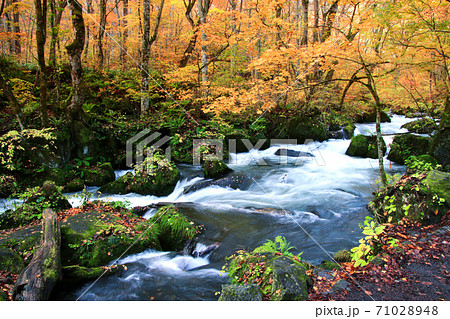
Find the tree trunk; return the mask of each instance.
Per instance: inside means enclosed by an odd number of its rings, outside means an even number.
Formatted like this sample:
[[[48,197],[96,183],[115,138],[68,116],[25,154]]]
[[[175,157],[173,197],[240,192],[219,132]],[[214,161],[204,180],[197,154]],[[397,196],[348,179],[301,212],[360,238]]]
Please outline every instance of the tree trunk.
[[[35,250],[32,261],[21,273],[16,281],[13,292],[13,299],[17,301],[44,301],[49,299],[52,290],[60,279],[62,274],[61,270],[60,251],[61,241],[60,228],[57,214],[50,209],[46,209],[43,214],[42,225],[42,234],[40,246]]]
[[[47,7],[47,0],[35,0],[36,24],[36,34],[37,50],[39,70],[39,80],[40,102],[40,109],[42,125],[45,127],[48,125],[47,106],[47,82],[46,75],[45,52],[46,33]]]
[[[17,5],[14,9],[13,14],[13,19],[14,45],[14,53],[17,55],[21,54],[21,50],[20,27],[20,20],[19,22],[20,17],[18,8]],[[12,0],[13,4],[18,2],[18,0]]]
[[[49,55],[49,65],[55,68],[56,64],[56,47],[59,40],[59,30],[63,12],[67,5],[67,1],[62,0],[56,1],[58,0],[50,0],[51,20],[50,18],[51,30],[51,35]]]
[[[318,42],[319,40],[319,30],[318,32],[319,24],[319,2],[318,0],[314,0],[313,2],[314,6],[314,20],[313,35],[312,39],[313,43]]]
[[[150,105],[149,104],[148,90],[149,88],[149,62],[151,46],[156,39],[160,23],[165,0],[161,0],[161,1],[153,32],[152,37],[150,37],[150,0],[143,0],[143,37],[142,48],[141,71],[141,114],[145,114],[148,110]]]
[[[128,29],[127,31],[128,25],[127,17],[128,13],[128,0],[124,0],[122,1],[123,5],[123,11],[122,9],[123,18],[123,29],[121,41],[120,60],[122,63],[126,62],[127,55],[127,51],[126,46],[128,35]]]
[[[72,96],[71,103],[68,107],[68,114],[69,120],[81,120],[83,116],[82,106],[84,101],[84,94],[82,85],[83,79],[83,70],[81,62],[81,55],[84,48],[85,40],[85,26],[83,17],[81,4],[76,0],[68,0],[70,9],[72,14],[72,25],[75,32],[75,37],[72,43],[65,47],[68,53],[71,66],[72,92]]]
[[[304,46],[307,46],[308,40],[308,12],[309,0],[302,0],[302,23],[303,31],[301,39],[300,44]]]
[[[198,6],[199,24],[205,24],[207,20],[207,16],[211,4],[211,0],[198,0]],[[201,65],[202,83],[207,83],[208,81],[208,73],[207,50],[207,46],[203,44],[202,43],[201,50]],[[202,31],[201,34],[201,38],[203,42],[207,42],[207,37],[206,33]]]
[[[187,0],[188,2],[184,1],[185,11],[185,16],[188,21],[190,24],[193,30],[193,35],[190,40],[187,47],[184,52],[179,64],[180,67],[186,67],[192,53],[195,47],[197,41],[198,35],[198,28],[199,20],[196,25],[193,20],[191,14],[192,16],[192,11],[195,4],[196,0]]]
[[[98,35],[98,67],[100,70],[103,68],[104,60],[103,45],[102,41],[104,36],[106,24],[106,8],[107,0],[100,0],[99,7],[100,5],[100,19]]]
[[[332,28],[338,9],[338,4],[339,0],[335,0],[332,4],[330,8],[324,15],[324,20],[322,30],[322,37],[321,41],[323,42],[331,36],[331,32]]]

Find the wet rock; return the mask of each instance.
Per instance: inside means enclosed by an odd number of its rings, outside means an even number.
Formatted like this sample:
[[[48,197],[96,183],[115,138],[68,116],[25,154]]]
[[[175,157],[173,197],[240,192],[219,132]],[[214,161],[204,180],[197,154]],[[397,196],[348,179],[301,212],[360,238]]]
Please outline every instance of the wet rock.
[[[345,154],[349,156],[361,157],[366,158],[374,158],[374,159],[378,158],[377,141],[376,136],[357,135],[352,138],[349,146]],[[383,147],[383,156],[386,152],[386,145],[383,139],[382,141]]]
[[[37,190],[20,206],[15,210],[9,210],[0,215],[0,229],[3,229],[21,226],[29,224],[33,220],[39,219],[45,208],[50,208],[57,212],[66,209],[72,208],[71,204],[68,201],[61,193],[60,188],[59,190],[53,182],[47,181]]]
[[[348,250],[341,250],[337,252],[336,252],[334,256],[333,255],[334,260],[340,263],[347,262],[351,261],[351,252]]]
[[[346,139],[350,139],[354,136],[354,132],[356,128],[356,126],[352,123],[347,125],[343,128],[344,135]]]
[[[81,179],[74,179],[64,186],[63,191],[67,193],[73,192],[77,192],[83,190],[85,186],[84,181]]]
[[[222,178],[217,180],[205,181],[199,182],[189,187],[184,190],[184,194],[186,194],[197,191],[204,188],[212,186],[227,187],[234,189],[238,189],[245,190],[250,187],[252,183],[252,179],[244,175],[234,175],[234,176]]]
[[[437,129],[437,126],[435,122],[430,118],[423,118],[405,124],[400,127],[406,129],[410,132],[412,133],[425,134],[430,134]]]
[[[331,291],[335,292],[338,291],[343,290],[347,290],[349,288],[350,284],[348,281],[341,279],[340,279],[332,286]]]
[[[432,139],[424,137],[411,134],[405,134],[403,135],[398,135],[394,137],[388,157],[389,160],[400,164],[405,164],[405,160],[410,156],[414,155],[415,156],[422,155],[428,153]]]
[[[85,185],[90,186],[101,186],[114,181],[115,179],[115,174],[111,163],[104,163],[97,166],[85,168],[81,170],[83,177]]]
[[[0,271],[5,271],[13,273],[18,274],[22,271],[25,266],[24,262],[20,256],[16,253],[10,249],[6,248],[0,248]]]
[[[433,139],[431,153],[436,160],[443,166],[445,170],[450,171],[450,123],[449,126],[445,128],[441,128],[436,134]]]
[[[376,111],[374,110],[372,111],[364,112],[358,115],[357,118],[357,123],[371,123],[376,122]],[[381,123],[387,122],[389,123],[391,122],[391,118],[389,116],[386,112],[382,111],[381,114],[381,120],[380,118]]]
[[[314,157],[314,155],[310,154],[312,153],[297,151],[289,149],[278,149],[275,153],[274,155],[280,156],[295,157]]]
[[[316,267],[326,270],[330,270],[339,269],[340,267],[340,265],[336,263],[327,260],[323,260],[321,264]]]
[[[209,178],[216,179],[222,177],[233,171],[222,161],[220,160],[206,160],[202,165],[204,176],[205,178]]]
[[[306,140],[310,139],[318,141],[323,141],[327,139],[327,129],[325,125],[317,118],[298,116],[293,116],[286,125],[286,137],[292,139],[296,139],[298,144],[302,144]]]
[[[272,268],[273,266],[273,276],[272,295],[271,300],[279,301],[284,300],[306,300],[308,297],[308,288],[311,284],[311,279],[306,274],[305,268],[295,263],[291,260],[285,257],[281,257],[273,261]]]
[[[244,285],[231,284],[222,285],[222,291],[220,296],[218,300],[221,301],[262,301],[262,297],[260,289],[258,285],[254,284]]]
[[[76,285],[80,284],[87,281],[94,280],[102,276],[104,277],[119,273],[124,270],[123,265],[116,265],[106,269],[102,267],[96,267],[90,268],[84,267],[77,265],[72,265],[70,266],[66,266],[62,268],[63,278],[63,284]]]
[[[342,130],[338,130],[336,131],[327,131],[327,138],[330,139],[344,139],[344,132]]]
[[[450,173],[442,172],[434,170],[428,173],[426,178],[421,183],[428,188],[427,191],[431,194],[435,194],[446,201],[447,204],[450,205]]]

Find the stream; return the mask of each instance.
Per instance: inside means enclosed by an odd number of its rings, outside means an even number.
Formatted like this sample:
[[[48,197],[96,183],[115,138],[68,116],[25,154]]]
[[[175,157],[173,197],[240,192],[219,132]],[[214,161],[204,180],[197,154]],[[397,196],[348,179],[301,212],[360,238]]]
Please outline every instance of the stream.
[[[294,150],[312,153],[314,158],[289,158],[280,164],[280,156],[273,155],[281,146],[274,146],[262,151],[252,150],[247,153],[232,154],[229,162],[234,174],[243,174],[253,179],[251,186],[245,190],[212,186],[184,194],[186,188],[202,180],[201,167],[189,165],[178,165],[182,177],[172,194],[165,197],[143,196],[135,194],[119,195],[102,194],[99,199],[128,201],[131,207],[161,202],[184,202],[191,203],[180,210],[196,223],[205,226],[195,250],[199,251],[216,242],[220,243],[219,249],[203,257],[184,256],[176,252],[162,252],[150,250],[123,258],[118,262],[128,267],[122,274],[102,278],[86,292],[91,283],[61,294],[60,298],[67,300],[89,300],[217,300],[216,293],[228,279],[226,275],[219,272],[225,263],[225,258],[239,249],[251,250],[276,236],[284,236],[291,245],[297,247],[292,252],[296,254],[303,251],[302,259],[316,265],[339,250],[354,247],[362,235],[358,226],[369,213],[366,207],[377,187],[374,182],[378,177],[378,160],[351,157],[344,155],[351,140],[329,140],[324,142],[316,142],[305,145],[289,145],[284,147]],[[399,126],[413,120],[393,114],[391,123],[382,123],[383,135],[407,131]],[[375,123],[356,124],[355,135],[375,133]],[[388,173],[404,173],[405,167],[386,160],[385,165]],[[149,219],[156,210],[149,210],[144,217]],[[385,136],[387,146],[391,143],[393,136]],[[72,205],[79,205],[81,200],[72,198]],[[116,177],[123,175],[128,171],[116,171]],[[262,158],[267,165],[257,165]],[[95,193],[96,187],[87,190]]]

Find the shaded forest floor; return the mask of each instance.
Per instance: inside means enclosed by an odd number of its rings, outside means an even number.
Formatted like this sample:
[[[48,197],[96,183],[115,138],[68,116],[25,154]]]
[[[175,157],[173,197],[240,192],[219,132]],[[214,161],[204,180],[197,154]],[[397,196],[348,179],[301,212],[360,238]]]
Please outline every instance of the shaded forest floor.
[[[384,253],[377,263],[371,263],[364,267],[354,269],[351,263],[343,263],[341,269],[314,278],[314,286],[313,291],[310,295],[310,300],[372,301],[400,300],[409,301],[429,301],[450,300],[450,261],[448,257],[450,236],[450,210],[439,225],[425,226],[404,220],[398,224],[392,225],[385,230],[385,236],[398,239],[398,246],[393,248],[385,248]],[[335,291],[329,290],[340,278],[350,283],[345,289]]]

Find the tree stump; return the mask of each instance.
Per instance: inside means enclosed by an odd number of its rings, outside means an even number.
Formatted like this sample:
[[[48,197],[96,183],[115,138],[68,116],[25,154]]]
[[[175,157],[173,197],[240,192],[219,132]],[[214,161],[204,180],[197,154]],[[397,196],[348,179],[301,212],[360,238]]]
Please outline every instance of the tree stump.
[[[61,266],[60,255],[61,237],[57,214],[50,209],[46,209],[43,214],[42,225],[42,234],[40,246],[35,248],[33,257],[30,263],[20,274],[15,284],[13,292],[13,299],[17,301],[41,301],[48,300],[53,288],[60,279],[62,275]]]

